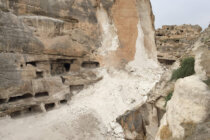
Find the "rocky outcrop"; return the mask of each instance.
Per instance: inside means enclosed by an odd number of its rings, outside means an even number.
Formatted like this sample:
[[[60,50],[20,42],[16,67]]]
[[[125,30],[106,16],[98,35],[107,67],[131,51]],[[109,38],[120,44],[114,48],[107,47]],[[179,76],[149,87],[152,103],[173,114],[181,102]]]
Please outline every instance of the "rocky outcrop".
[[[209,96],[210,92],[208,85],[204,81],[210,78],[208,75],[209,67],[205,64],[210,61],[209,57],[208,57],[210,53],[208,48],[209,28],[206,28],[199,38],[192,47],[193,48],[193,52],[195,56],[195,68],[196,74],[192,76],[181,79],[178,80],[175,84],[173,95],[170,101],[168,101],[166,108],[166,112],[161,120],[161,124],[155,139],[160,140],[169,140],[178,139],[182,140],[199,139],[206,140],[210,138],[209,131],[210,131],[209,122],[209,117],[210,111],[209,104],[210,100]]]
[[[142,140],[146,140],[144,139],[150,140],[154,140],[156,134],[158,129],[158,113],[156,107],[153,106],[155,105],[148,103],[147,103],[143,105],[142,106],[127,112],[121,116],[117,118],[117,122],[121,125],[124,130],[125,136],[126,139],[130,139],[135,140],[133,139]]]
[[[94,3],[89,2],[85,8],[86,10],[91,9],[90,13],[86,12],[82,10],[78,11],[80,6],[81,8],[83,3],[74,3],[76,7],[68,8],[67,4],[72,5],[70,1],[62,2],[56,1],[52,2],[48,1],[20,1],[1,1],[0,22],[1,26],[0,27],[0,52],[1,73],[0,84],[0,100],[1,116],[8,115],[15,117],[23,114],[27,114],[45,111],[53,108],[61,104],[66,104],[71,97],[75,86],[83,88],[88,84],[92,82],[96,82],[98,79],[96,75],[92,70],[100,66],[100,64],[95,57],[91,57],[91,51],[99,47],[99,30],[95,13],[96,7],[94,9]]]
[[[182,25],[178,26],[174,25],[169,26],[167,25],[156,30],[156,42],[158,53],[158,58],[159,62],[164,64],[169,65],[173,64],[176,60],[184,55],[190,50],[192,49],[192,46],[194,43],[199,37],[202,29],[200,26],[196,25]]]
[[[209,131],[210,131],[209,126],[209,117],[210,111],[209,104],[210,100],[209,96],[210,92],[208,89],[206,84],[197,77],[196,76],[192,76],[182,79],[178,80],[176,83],[172,99],[168,102],[167,106],[166,113],[161,121],[161,125],[158,132],[156,140],[157,139],[163,140],[178,139],[182,140],[199,139],[206,140],[210,138]]]
[[[134,109],[130,110],[126,112],[116,120],[120,123],[124,130],[125,136],[127,139],[131,139],[154,140],[158,131],[158,129],[160,125],[160,121],[165,113],[166,111],[166,98],[170,92],[174,90],[174,88],[175,82],[170,80],[173,70],[177,69],[179,66],[179,61],[177,61],[177,62],[173,64],[173,66],[165,71],[159,81],[149,92],[148,95],[147,102],[139,107],[137,107]]]
[[[0,116],[9,116],[21,120],[25,123],[13,125],[16,121],[12,119],[5,126],[4,123],[0,123],[6,129],[1,129],[0,136],[4,139],[32,139],[64,139],[113,139],[124,138],[123,130],[120,125],[116,123],[116,118],[127,110],[134,107],[138,104],[144,102],[147,93],[159,78],[161,71],[158,66],[156,59],[157,56],[154,37],[155,33],[154,28],[154,18],[149,0],[52,0],[37,0],[33,1],[29,0],[0,0]],[[13,130],[22,127],[12,135],[8,135],[12,125]],[[69,104],[56,110],[49,111],[67,103]],[[38,138],[32,135],[31,131],[36,131]],[[30,122],[32,129],[27,129]],[[27,119],[21,117],[31,115]],[[39,112],[47,112],[49,113],[40,114]],[[139,88],[139,84],[144,85]],[[1,121],[8,121],[3,119]]]
[[[155,52],[153,17],[150,2],[141,0],[129,2],[125,0],[119,0],[115,1],[111,0],[107,1],[101,0],[102,1],[93,0],[81,1],[67,0],[61,1],[57,0],[53,1],[45,0],[29,1],[19,0],[15,1],[5,0],[1,0],[0,3],[0,41],[0,59],[1,68],[0,87],[1,115],[16,113],[26,109],[30,112],[34,106],[41,110],[45,111],[43,106],[52,105],[53,107],[65,100],[65,103],[72,95],[70,91],[86,87],[85,85],[96,82],[100,79],[93,70],[101,66],[112,66],[122,68],[131,61],[133,61],[136,53],[136,41],[139,34],[137,27],[138,24],[141,31],[145,33],[144,38],[145,41],[144,46],[149,58],[156,59],[156,50]]]
[[[180,58],[176,58],[176,62],[165,71],[162,76],[159,82],[149,91],[147,102],[139,107],[128,111],[117,119],[123,128],[127,139],[169,140],[191,140],[197,139],[206,140],[210,138],[209,116],[210,112],[209,104],[210,100],[209,96],[210,92],[209,87],[209,64],[210,60],[209,58],[210,54],[209,49],[209,27],[203,31],[193,45],[187,47],[187,52],[183,53],[183,54]],[[172,80],[171,78],[174,70],[179,69],[182,59],[190,56],[195,58],[195,64],[194,68],[197,73],[191,76],[177,80]]]

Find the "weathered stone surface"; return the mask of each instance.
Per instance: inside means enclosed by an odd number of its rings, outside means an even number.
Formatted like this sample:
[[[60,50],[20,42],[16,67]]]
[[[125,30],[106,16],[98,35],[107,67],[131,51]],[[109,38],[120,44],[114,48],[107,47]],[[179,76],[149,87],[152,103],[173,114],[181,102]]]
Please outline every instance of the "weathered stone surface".
[[[123,127],[126,139],[130,139],[135,140],[133,139],[144,140],[154,140],[156,134],[158,129],[158,114],[157,110],[154,106],[153,104],[147,103],[140,107],[131,111],[127,111],[126,113],[121,116],[117,118],[117,122]]]
[[[68,101],[72,95],[71,89],[71,85],[84,85],[84,86],[97,81],[100,80],[94,72],[94,75],[91,68],[82,67],[83,58],[72,58],[61,56],[41,55],[21,54],[5,53],[1,53],[1,62],[0,92],[1,90],[0,96],[1,102],[0,106],[2,115],[7,114],[13,114],[22,110],[35,106],[37,107],[43,104],[54,103],[55,105],[64,100]],[[76,73],[71,71],[71,65],[75,65],[80,66],[76,69]],[[70,77],[71,82],[66,82],[68,81],[65,77]],[[89,72],[82,72],[81,69],[85,71],[86,68]],[[76,79],[72,77],[77,77],[77,81]],[[91,62],[88,59],[87,62]],[[15,115],[11,116],[15,118]],[[40,97],[36,98],[38,97],[40,93]],[[30,95],[26,97],[25,95]]]
[[[130,104],[129,109],[134,96],[127,98],[127,94],[112,95],[108,98],[103,94],[90,93],[90,96],[83,97],[79,93],[90,85],[101,80],[103,75],[98,75],[98,67],[111,68],[113,67],[125,70],[127,65],[143,54],[142,61],[136,64],[144,69],[143,65],[149,66],[147,60],[153,62],[151,68],[156,68],[156,50],[154,38],[154,18],[149,0],[83,0],[0,0],[0,116],[8,115],[14,118],[31,114],[49,111],[63,104],[69,103],[70,99],[81,97],[82,105],[78,104],[74,104],[74,106],[64,121],[71,119],[72,124],[68,124],[69,131],[73,132],[73,136],[66,130],[62,127],[61,131],[71,139],[86,139],[87,137],[91,139],[101,139],[109,137],[113,138],[123,138],[123,132],[118,123],[113,127],[108,126],[116,117],[127,109],[126,105]],[[141,113],[143,122],[152,120],[154,114],[156,116],[156,108],[151,112],[146,112],[153,107],[147,104]],[[140,123],[133,124],[140,134],[145,127],[148,133],[154,135],[155,129],[150,128],[150,124],[142,126],[138,116],[133,118]],[[115,99],[119,100],[118,104],[126,104],[116,114],[112,115],[109,107],[115,105]],[[94,102],[100,98],[98,105],[104,108],[104,112],[94,106]],[[62,125],[54,121],[56,126],[50,126],[53,131]],[[47,136],[47,133],[39,137],[42,139],[50,139],[51,135]],[[29,139],[20,135],[16,139]],[[107,78],[113,80],[115,84],[119,84],[108,75]],[[149,87],[142,88],[142,92],[149,89]],[[100,103],[100,99],[102,102],[107,102],[107,106]],[[157,79],[155,73],[152,82]],[[103,126],[107,127],[100,130],[99,126]],[[139,98],[142,94],[137,97],[143,102],[144,99]],[[111,128],[111,132],[104,131]],[[145,76],[146,81],[151,81]],[[130,88],[125,88],[126,92]],[[75,118],[68,117],[74,115]],[[117,89],[116,94],[120,93]],[[45,130],[45,124],[42,130]],[[69,126],[70,125],[75,125],[75,127]],[[108,119],[104,115],[108,115]],[[139,79],[133,76],[134,79]],[[134,89],[135,92],[139,89]],[[158,118],[154,117],[155,121]],[[103,123],[100,119],[103,119]]]
[[[171,81],[171,77],[174,70],[178,68],[179,68],[180,62],[181,61],[178,61],[176,62],[168,69],[164,72],[159,82],[153,87],[149,93],[148,102],[156,103],[161,97],[165,98],[170,92],[174,90],[175,81]],[[162,108],[161,106],[160,110]]]
[[[92,0],[84,1],[78,1],[66,0],[61,2],[57,0],[55,1],[44,0],[30,1],[19,0],[15,1],[5,0],[1,0],[0,3],[1,10],[0,11],[0,57],[1,71],[0,84],[1,114],[13,114],[22,110],[27,109],[35,105],[41,107],[43,103],[47,105],[49,103],[55,104],[54,106],[63,100],[68,100],[67,96],[71,98],[70,86],[80,84],[85,85],[96,82],[97,80],[89,78],[87,73],[85,79],[82,73],[81,69],[87,69],[90,71],[88,67],[83,67],[83,63],[89,63],[95,67],[92,68],[96,68],[100,65],[95,58],[90,55],[93,50],[99,47],[100,43],[100,29],[97,23],[96,12],[98,3]],[[66,83],[64,78],[65,76],[70,77],[75,76],[80,78],[74,82],[74,78],[71,79],[71,83]],[[102,3],[109,9],[113,2],[109,1]],[[36,99],[36,94],[40,94],[40,98]],[[92,64],[91,58],[98,65]],[[10,104],[10,99],[15,99],[15,101]],[[16,106],[16,99],[18,102],[18,106]],[[25,98],[29,102],[25,103]],[[26,94],[29,97],[25,97]]]
[[[167,107],[166,113],[162,121],[161,120],[161,125],[156,139],[164,140],[167,139],[178,139],[183,140],[192,138],[193,135],[194,137],[196,133],[200,132],[199,137],[202,139],[208,139],[209,137],[209,116],[210,112],[209,105],[210,100],[209,96],[210,92],[206,85],[197,76],[193,76],[182,79],[178,80],[178,81],[175,86],[175,88],[172,99],[168,102]],[[167,131],[168,131],[172,134],[166,136],[165,131],[163,131],[164,127],[166,127],[167,125]],[[202,130],[200,129],[203,128]]]
[[[208,28],[203,31],[205,32],[202,32],[200,39],[196,42],[194,46],[195,48],[195,52],[197,60],[196,62],[196,66],[195,68],[197,73],[205,79],[205,78],[210,79],[210,67],[209,63],[210,59],[210,27],[208,27]]]
[[[0,11],[0,34],[0,41],[1,39],[0,46],[0,51],[3,52],[10,52],[29,53],[39,53],[43,51],[44,49],[42,42],[41,42],[33,35],[31,30],[27,27],[19,20],[18,20],[17,16],[7,12],[4,12]]]
[[[146,56],[156,61],[156,54],[155,43],[153,39],[155,34],[154,29],[154,17],[153,15],[150,1],[137,0],[126,1],[128,0],[116,0],[112,6],[111,10],[110,8],[110,13],[112,18],[107,24],[111,24],[111,26],[114,26],[114,29],[109,29],[111,30],[110,32],[114,31],[112,30],[117,30],[117,38],[120,40],[115,42],[119,44],[118,45],[117,49],[116,47],[114,52],[111,51],[104,56],[103,62],[107,65],[114,65],[118,67],[122,67],[124,66],[131,61],[133,61],[135,57],[137,48],[138,47],[136,42],[140,41],[140,33],[145,33],[141,40],[144,40],[143,45],[145,46],[145,50],[143,50]],[[116,37],[115,35],[112,42],[113,42]],[[108,35],[104,37],[108,39]],[[112,33],[109,34],[112,35]],[[103,24],[102,27],[103,29]]]
[[[204,82],[204,80],[209,79],[209,64],[207,64],[210,60],[208,56],[210,55],[208,48],[209,29],[208,28],[202,32],[199,38],[192,47],[194,47],[191,53],[194,53],[195,57],[195,69],[196,75],[180,79],[176,82],[173,94],[172,99],[167,103],[166,112],[161,121],[161,125],[157,134],[156,140],[188,140],[193,139],[191,140],[199,139],[206,140],[210,138],[209,132],[210,128],[209,122],[210,118],[210,110],[209,106],[210,100],[209,96],[210,92],[209,88]]]
[[[193,45],[193,44],[199,37],[202,29],[200,26],[196,25],[181,25],[179,26],[174,25],[170,26],[164,26],[161,28],[156,30],[156,42],[158,53],[158,60],[162,63],[169,65],[173,64],[176,60],[184,55],[190,50],[192,49]]]

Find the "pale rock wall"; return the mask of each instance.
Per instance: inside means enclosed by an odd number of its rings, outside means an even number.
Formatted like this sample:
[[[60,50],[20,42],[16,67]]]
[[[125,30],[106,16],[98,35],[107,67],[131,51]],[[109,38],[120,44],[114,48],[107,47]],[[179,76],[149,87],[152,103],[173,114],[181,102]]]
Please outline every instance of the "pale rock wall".
[[[150,1],[146,1],[134,0],[130,1],[122,0],[116,0],[109,12],[104,14],[109,16],[109,19],[105,19],[107,23],[101,23],[102,28],[107,27],[106,31],[107,30],[111,30],[110,33],[105,36],[105,42],[109,41],[109,45],[112,42],[112,44],[105,48],[111,48],[109,52],[104,56],[103,63],[107,65],[110,65],[118,67],[122,67],[130,62],[135,60],[135,57],[137,53],[136,49],[141,47],[141,58],[151,59],[156,62],[156,51],[154,39],[154,24],[153,26],[154,19],[151,6]],[[140,36],[143,36],[143,40],[141,40],[142,44],[137,44]],[[113,41],[106,40],[111,36]],[[115,36],[113,32],[117,32],[117,36]],[[140,28],[142,28],[142,32],[141,33]],[[112,51],[113,49],[117,51]],[[144,63],[138,64],[140,65]]]
[[[50,104],[52,109],[60,104],[65,103],[70,99],[75,88],[79,87],[83,88],[90,83],[93,83],[99,80],[96,75],[92,70],[100,66],[100,64],[95,56],[91,55],[92,51],[100,46],[100,31],[96,17],[97,3],[93,1],[78,1],[74,2],[70,0],[62,1],[57,0],[53,1],[46,0],[44,1],[27,1],[19,0],[15,1],[1,0],[0,20],[1,26],[0,40],[1,62],[1,74],[0,83],[1,116],[7,115],[16,116],[23,114],[27,114],[39,112],[46,111]]]
[[[203,31],[198,39],[193,46],[193,51],[192,51],[195,56],[195,70],[196,74],[192,76],[184,78],[178,80],[175,84],[173,95],[171,100],[167,103],[166,110],[165,114],[161,120],[161,124],[159,128],[158,132],[156,136],[156,140],[172,140],[176,139],[183,140],[194,140],[198,139],[207,140],[210,138],[210,129],[209,125],[210,115],[210,107],[209,109],[210,97],[209,99],[210,92],[209,85],[204,81],[209,79],[209,60],[210,60],[208,56],[210,55],[209,48],[209,27]]]
[[[166,25],[161,28],[157,29],[155,35],[156,33],[156,41],[158,53],[158,61],[166,65],[170,65],[177,60],[182,57],[189,51],[191,50],[193,45],[195,42],[199,37],[202,30],[202,28],[198,25],[178,25],[180,26],[172,25]]]
[[[210,93],[208,87],[207,89],[207,85],[196,76],[193,76],[182,79],[181,79],[177,82],[176,83],[172,99],[168,102],[166,110],[166,113],[162,120],[160,128],[156,138],[158,140],[181,139],[179,140],[197,139],[201,139],[205,140],[209,139],[209,113],[210,115],[209,102],[210,100],[209,95]],[[198,128],[203,128],[202,130]],[[164,120],[165,118],[165,122],[164,124]]]
[[[0,78],[1,82],[1,97],[2,103],[9,103],[10,98],[21,98],[19,100],[23,100],[26,93],[30,96],[34,96],[40,92],[48,92],[48,86],[37,91],[33,89],[39,79],[41,79],[47,83],[47,85],[54,84],[44,80],[56,77],[54,82],[60,82],[58,89],[63,90],[63,83],[66,89],[79,82],[66,82],[73,73],[78,73],[73,75],[80,78],[81,83],[77,86],[83,85],[91,81],[97,81],[97,76],[91,77],[91,68],[96,68],[100,66],[123,68],[130,62],[135,62],[130,67],[135,67],[143,69],[149,67],[153,68],[156,64],[156,54],[154,40],[154,19],[151,8],[150,1],[134,1],[120,0],[98,1],[92,0],[82,1],[65,0],[61,1],[57,0],[53,1],[47,0],[42,1],[38,0],[34,1],[24,0],[11,1],[7,0],[1,0],[0,7],[1,7],[0,16],[1,21],[0,46],[2,60],[1,71],[2,77]],[[84,82],[83,73],[88,73],[91,80]],[[66,95],[71,96],[68,90],[66,90],[62,96]],[[57,94],[57,90],[48,95]],[[40,100],[35,100],[36,104],[40,104]],[[7,110],[2,114],[11,114]],[[146,62],[151,58],[151,63]]]
[[[124,139],[124,135],[122,127],[116,122],[116,118],[126,111],[144,103],[150,90],[160,78],[161,71],[156,62],[156,51],[154,37],[154,18],[152,12],[151,5],[149,0],[53,0],[38,0],[34,1],[28,0],[0,0],[0,65],[0,116],[10,115],[13,118],[19,118],[15,120],[8,118],[1,120],[0,126],[5,128],[0,130],[0,136],[5,140],[20,139],[24,140],[33,139]],[[66,106],[55,110],[51,110],[64,104],[68,104]],[[21,117],[31,115],[27,119]],[[14,130],[12,136],[10,130]],[[47,112],[47,113],[40,114],[39,112]]]

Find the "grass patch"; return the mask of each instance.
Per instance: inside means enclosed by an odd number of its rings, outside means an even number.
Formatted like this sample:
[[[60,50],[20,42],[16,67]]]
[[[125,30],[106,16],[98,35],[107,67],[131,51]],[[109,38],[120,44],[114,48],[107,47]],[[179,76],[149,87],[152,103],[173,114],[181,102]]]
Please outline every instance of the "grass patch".
[[[173,92],[175,91],[173,91],[169,92],[169,93],[165,98],[166,103],[165,101],[165,108],[166,106],[168,101],[171,100],[171,99],[173,95]]]
[[[177,80],[177,79],[186,77],[194,74],[195,72],[194,68],[195,60],[193,57],[188,57],[190,58],[186,58],[181,61],[181,67],[176,70],[174,70],[172,75],[171,80]]]

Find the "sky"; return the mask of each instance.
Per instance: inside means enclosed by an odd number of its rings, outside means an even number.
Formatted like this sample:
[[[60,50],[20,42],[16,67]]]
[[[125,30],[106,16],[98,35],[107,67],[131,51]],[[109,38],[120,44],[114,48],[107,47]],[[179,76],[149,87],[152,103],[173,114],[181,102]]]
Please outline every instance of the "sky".
[[[159,28],[163,26],[161,25],[172,25],[177,24],[175,25],[187,24],[191,24],[195,25],[196,24],[200,25],[203,29],[207,27],[210,23],[210,0],[151,0],[152,5],[153,9],[153,12],[155,16],[155,24],[156,28]]]

